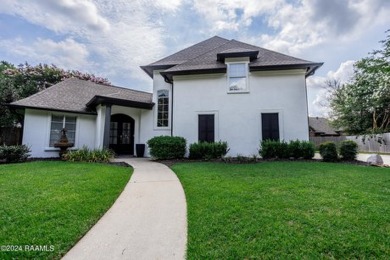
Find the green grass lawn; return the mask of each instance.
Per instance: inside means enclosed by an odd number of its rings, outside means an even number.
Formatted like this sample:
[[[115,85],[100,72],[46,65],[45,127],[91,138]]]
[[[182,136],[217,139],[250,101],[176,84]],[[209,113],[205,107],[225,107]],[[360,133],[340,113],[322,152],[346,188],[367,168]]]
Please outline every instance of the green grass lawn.
[[[217,163],[185,163],[177,164],[172,167],[183,184],[187,199],[188,213],[188,259],[287,259],[347,259],[390,258],[390,169],[341,164],[300,162],[262,162],[264,163],[240,165]]]
[[[113,203],[124,188],[131,175],[132,168],[122,167],[104,164],[53,162],[46,161],[18,164],[0,165],[0,245],[2,249],[0,253],[0,259],[8,259],[12,258],[23,259],[29,258],[44,259],[58,259],[68,251],[97,221]],[[31,246],[42,246],[39,251],[33,251]],[[18,251],[8,252],[11,248]]]

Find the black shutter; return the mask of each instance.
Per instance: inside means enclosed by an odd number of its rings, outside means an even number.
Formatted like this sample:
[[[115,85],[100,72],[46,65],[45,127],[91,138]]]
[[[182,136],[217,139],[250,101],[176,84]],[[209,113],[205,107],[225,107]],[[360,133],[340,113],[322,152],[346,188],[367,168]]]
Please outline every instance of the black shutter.
[[[278,113],[262,113],[262,139],[265,140],[269,139],[272,140],[279,140],[279,124]]]
[[[199,115],[198,118],[198,124],[199,122],[198,129],[198,136],[199,142],[214,142],[214,131],[215,133],[214,126],[214,115]]]

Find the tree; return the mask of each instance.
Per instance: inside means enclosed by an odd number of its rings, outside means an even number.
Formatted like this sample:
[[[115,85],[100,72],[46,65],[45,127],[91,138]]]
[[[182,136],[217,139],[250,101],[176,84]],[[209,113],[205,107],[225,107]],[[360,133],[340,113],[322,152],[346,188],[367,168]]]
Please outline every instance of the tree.
[[[21,123],[21,117],[16,114],[11,112],[5,104],[10,103],[29,96],[45,89],[67,78],[75,77],[80,79],[87,80],[100,84],[111,85],[107,78],[96,77],[94,74],[85,73],[75,70],[66,70],[59,68],[54,65],[40,64],[32,66],[27,63],[19,65],[17,67],[10,63],[2,60],[0,63],[0,127],[11,127],[18,123]]]
[[[381,133],[390,131],[390,31],[388,29],[386,39],[382,41],[383,49],[373,51],[370,56],[357,61],[354,65],[354,76],[350,83],[340,85],[332,92],[330,105],[332,110],[333,125],[342,129],[351,134],[360,134]]]

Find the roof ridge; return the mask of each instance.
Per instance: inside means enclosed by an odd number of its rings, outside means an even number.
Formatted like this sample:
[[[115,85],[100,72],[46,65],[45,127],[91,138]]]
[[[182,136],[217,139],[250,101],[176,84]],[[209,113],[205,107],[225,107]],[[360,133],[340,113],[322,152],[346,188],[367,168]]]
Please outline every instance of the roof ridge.
[[[217,35],[214,36],[200,42],[193,44],[192,45],[185,48],[169,55],[154,62],[150,64],[149,65],[157,63],[165,59],[178,53],[183,52],[189,49],[195,47],[193,46],[199,45],[207,41],[210,41],[211,39],[218,38],[222,40],[226,40],[227,42],[223,43],[222,45],[226,43],[230,41],[229,40],[225,38],[221,37]],[[179,64],[174,65],[175,66]],[[220,44],[219,46],[221,46]],[[186,61],[188,61],[187,59]]]
[[[127,90],[138,92],[144,93],[151,94],[151,92],[149,92],[138,90],[133,89],[119,86],[113,85],[112,84],[108,85],[100,83],[97,83],[90,80],[82,79],[75,77],[71,77],[73,78],[68,78],[60,82],[58,83],[60,83],[67,80],[72,79],[74,79],[82,81],[90,82],[94,84],[102,86],[107,87],[117,88]]]
[[[59,82],[50,86],[51,87],[46,87],[46,88],[31,95],[18,100],[14,101],[9,104],[11,104],[27,99],[31,98],[32,97],[38,96],[43,94],[51,88],[56,87],[57,87],[58,84],[63,82],[66,80],[63,80]],[[69,79],[68,77],[67,79]]]
[[[175,65],[168,69],[171,69],[177,66],[185,64],[200,57],[205,55],[213,51],[218,48],[222,47],[222,46],[227,44],[233,40],[228,40],[228,41],[212,49],[197,56],[182,63],[180,63],[176,65]],[[218,35],[217,37],[219,37]]]
[[[240,41],[233,39],[231,40],[237,42],[238,42],[242,44],[243,44],[256,48],[261,49],[266,51],[271,52],[278,55],[286,56],[292,58],[301,60],[307,62],[312,62],[310,61],[299,58],[289,55],[279,52],[275,51],[265,48],[251,44],[250,44]]]

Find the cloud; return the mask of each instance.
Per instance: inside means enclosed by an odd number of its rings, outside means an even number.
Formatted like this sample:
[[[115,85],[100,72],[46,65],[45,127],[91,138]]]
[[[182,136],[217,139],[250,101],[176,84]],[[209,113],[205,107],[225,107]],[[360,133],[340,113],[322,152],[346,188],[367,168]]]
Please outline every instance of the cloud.
[[[340,64],[339,68],[335,71],[329,71],[326,77],[316,76],[308,77],[307,81],[309,105],[309,116],[315,116],[328,117],[330,112],[329,104],[330,92],[325,88],[327,79],[331,81],[336,80],[342,84],[346,83],[352,79],[353,73],[353,66],[356,61],[348,60]]]
[[[281,0],[268,1],[248,0],[233,0],[229,1],[219,0],[193,0],[193,9],[200,15],[201,19],[206,19],[209,25],[209,31],[216,33],[226,30],[230,30],[237,31],[248,27],[252,24],[253,18],[261,14],[269,13],[277,8],[282,2]]]
[[[33,64],[36,63],[42,63],[53,64],[66,69],[75,69],[84,70],[90,68],[90,63],[88,60],[89,53],[85,45],[81,44],[70,38],[64,39],[66,40],[56,42],[50,39],[43,39],[39,38],[33,42],[28,44],[19,38],[18,39],[8,40],[0,40],[0,47],[8,50],[9,53],[24,57],[26,61]]]
[[[86,30],[103,31],[108,30],[110,26],[108,21],[103,17],[102,17],[94,3],[88,0],[58,0],[54,1],[50,0],[32,0],[26,1],[2,0],[2,4],[0,7],[0,12],[19,16],[34,24],[40,25],[50,30],[57,32],[67,33],[72,32],[81,32]]]
[[[354,0],[341,1],[333,0],[328,1],[316,0],[303,0],[296,3],[286,3],[269,16],[268,22],[268,26],[278,31],[277,33],[267,34],[260,34],[258,37],[260,41],[265,47],[280,51],[294,55],[299,55],[304,51],[324,43],[335,41],[343,42],[355,40],[361,36],[370,28],[380,23],[386,24],[388,21],[387,15],[390,10],[390,2],[386,0],[362,0],[358,1]]]
[[[6,0],[0,7],[0,12],[22,17],[27,21],[38,26],[42,26],[58,35],[67,39],[61,43],[37,38],[34,44],[21,40],[16,43],[16,49],[10,52],[30,61],[37,61],[38,54],[40,58],[39,62],[52,62],[59,66],[63,65],[67,67],[89,70],[109,78],[117,78],[113,82],[119,81],[123,82],[140,81],[136,84],[142,85],[142,82],[152,83],[146,74],[141,71],[139,67],[162,57],[165,52],[164,39],[165,35],[162,26],[157,25],[159,16],[176,11],[182,2],[177,0],[159,1],[134,1],[120,0],[112,1],[98,0],[93,2],[86,0],[37,0],[25,1]],[[48,47],[48,53],[43,52],[43,46]],[[57,60],[53,58],[56,53],[59,55]],[[66,44],[75,51],[66,48]],[[84,60],[89,57],[89,62]]]

